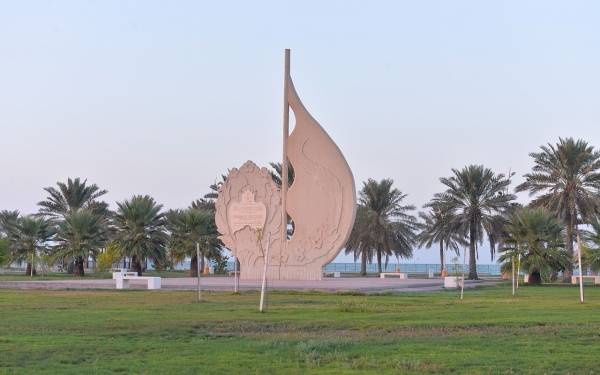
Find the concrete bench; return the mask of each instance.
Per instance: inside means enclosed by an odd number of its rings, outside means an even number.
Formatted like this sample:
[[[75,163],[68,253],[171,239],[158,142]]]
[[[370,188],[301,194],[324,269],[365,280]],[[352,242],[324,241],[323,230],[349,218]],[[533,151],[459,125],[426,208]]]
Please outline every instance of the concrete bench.
[[[456,288],[462,286],[463,282],[462,278],[461,277],[451,276],[446,276],[448,277],[444,277],[444,288]]]
[[[407,279],[407,274],[405,273],[380,273],[380,278],[385,279],[383,278],[390,277],[398,277],[401,279]]]
[[[339,278],[340,276],[340,272],[338,271],[323,271],[323,276],[331,275],[335,278]]]
[[[229,276],[236,275],[236,274],[239,275],[240,273],[240,271],[229,271]]]
[[[572,284],[577,284],[579,278],[589,278],[594,279],[594,284],[600,284],[600,276],[596,276],[592,275],[586,276],[573,275],[572,277],[571,275],[571,280]]]
[[[161,289],[161,277],[147,277],[137,276],[137,272],[129,272],[124,270],[120,270],[113,273],[113,277],[116,281],[116,289],[128,289],[130,285],[130,280],[143,280],[147,282],[147,286],[149,290],[156,290]]]
[[[132,276],[137,276],[137,272],[119,271],[117,272],[113,272],[113,279],[117,280],[120,278]]]

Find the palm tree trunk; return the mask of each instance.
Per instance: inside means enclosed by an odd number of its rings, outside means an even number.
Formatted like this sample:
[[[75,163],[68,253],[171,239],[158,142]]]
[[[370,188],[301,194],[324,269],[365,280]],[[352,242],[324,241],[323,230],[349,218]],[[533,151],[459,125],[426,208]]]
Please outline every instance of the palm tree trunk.
[[[366,254],[364,250],[361,255],[361,270],[360,275],[362,276],[366,276],[366,262],[367,264]]]
[[[380,273],[382,273],[382,257],[381,250],[379,249],[377,249],[377,253],[378,271]]]
[[[27,265],[25,274],[27,275],[25,276],[32,276],[32,263],[28,262]],[[37,275],[36,270],[33,266],[33,274],[34,276]]]
[[[78,256],[76,259],[75,264],[75,276],[84,277],[84,269],[83,265],[84,261],[82,256]]]
[[[440,242],[440,266],[441,264],[440,272],[445,268],[444,259],[443,241],[442,239]]]
[[[201,273],[203,272],[205,265],[205,259],[203,255],[201,253],[200,265],[201,269],[198,271]],[[196,276],[197,278],[197,275]]]
[[[539,270],[530,273],[528,283],[530,285],[541,285],[541,274]]]
[[[476,260],[475,256],[476,256],[475,250],[476,238],[476,230],[475,223],[471,221],[470,229],[470,233],[469,256],[469,270],[468,279],[473,280],[478,278],[476,266]]]
[[[194,255],[191,259],[190,268],[189,277],[197,278],[198,276],[198,259],[196,255]]]
[[[131,268],[132,272],[137,272],[138,277],[139,276],[142,276],[142,270],[141,263],[136,255],[133,255],[131,258]]]
[[[571,207],[570,212],[569,219],[567,224],[567,228],[566,251],[570,256],[574,255],[573,238],[573,230],[575,219],[574,221],[575,215],[573,207]],[[573,274],[573,267],[572,256],[568,267],[564,270],[562,284],[571,284],[571,277]]]

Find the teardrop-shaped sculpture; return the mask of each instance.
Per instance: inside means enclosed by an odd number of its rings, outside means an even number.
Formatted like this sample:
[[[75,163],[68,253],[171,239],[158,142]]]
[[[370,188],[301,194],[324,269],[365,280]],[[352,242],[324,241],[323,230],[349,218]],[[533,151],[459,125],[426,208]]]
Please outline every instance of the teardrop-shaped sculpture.
[[[287,76],[287,100],[295,115],[296,123],[293,131],[287,140],[287,156],[294,169],[294,181],[286,195],[286,209],[294,224],[294,233],[282,252],[280,274],[280,279],[295,279],[318,280],[322,279],[322,268],[333,261],[345,245],[353,226],[356,213],[356,193],[353,175],[342,153],[332,139],[306,109],[299,98],[290,77]]]

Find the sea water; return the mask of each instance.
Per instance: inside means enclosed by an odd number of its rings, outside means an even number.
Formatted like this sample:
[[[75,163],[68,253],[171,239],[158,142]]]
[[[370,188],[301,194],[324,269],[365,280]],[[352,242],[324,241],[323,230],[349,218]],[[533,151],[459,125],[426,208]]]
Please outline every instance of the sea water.
[[[398,264],[402,272],[417,273],[427,274],[431,268],[435,273],[441,273],[440,264],[400,263]],[[331,263],[324,267],[324,271],[333,271],[359,273],[361,265],[360,263]],[[500,269],[501,265],[497,264],[493,265],[477,264],[477,273],[480,274],[501,275]],[[387,266],[382,263],[382,272],[395,272],[398,265],[397,263],[388,263]],[[455,270],[453,264],[448,264],[447,269],[449,274],[456,272],[462,273],[462,265],[457,265]],[[367,264],[367,273],[378,273],[378,267],[376,263],[371,264]],[[191,261],[187,260],[174,267],[177,269],[189,269]],[[234,270],[234,262],[228,262],[228,270]],[[465,272],[468,272],[468,265],[467,263]],[[209,265],[214,266],[211,261]]]

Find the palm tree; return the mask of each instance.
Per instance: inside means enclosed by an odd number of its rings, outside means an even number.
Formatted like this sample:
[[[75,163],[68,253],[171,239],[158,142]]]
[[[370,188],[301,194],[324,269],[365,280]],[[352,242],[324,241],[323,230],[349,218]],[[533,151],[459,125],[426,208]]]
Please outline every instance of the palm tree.
[[[345,251],[346,256],[353,252],[355,263],[360,257],[361,263],[361,267],[360,276],[366,276],[366,266],[367,262],[372,263],[373,255],[373,247],[369,238],[364,235],[368,233],[368,229],[372,222],[368,214],[368,210],[366,206],[358,205],[354,226],[346,244]]]
[[[507,194],[503,194],[510,182],[501,174],[495,175],[490,169],[475,165],[470,165],[460,170],[452,169],[454,176],[447,178],[440,178],[440,182],[449,188],[444,192],[435,194],[431,202],[424,207],[439,207],[442,213],[453,217],[452,228],[457,228],[459,233],[469,238],[469,279],[477,279],[476,259],[477,251],[477,245],[483,243],[484,233],[487,234],[490,245],[490,251],[493,260],[495,253],[496,243],[500,239],[505,221],[502,215],[511,211],[515,208],[511,203],[517,197]]]
[[[8,230],[9,226],[13,224],[17,220],[19,216],[19,210],[12,211],[4,210],[0,212],[0,266],[3,266],[9,262],[10,258],[10,242],[8,238],[9,235]]]
[[[346,254],[354,252],[356,260],[360,253],[362,257],[361,274],[366,275],[366,261],[374,255],[377,257],[378,271],[382,273],[382,257],[385,256],[385,264],[387,265],[390,255],[409,259],[412,255],[412,248],[416,242],[416,233],[421,227],[416,218],[406,212],[416,209],[413,205],[402,206],[401,202],[407,195],[396,189],[392,189],[393,179],[383,179],[380,183],[370,178],[364,185],[359,194],[359,206],[357,210],[357,218],[346,246]]]
[[[418,242],[418,246],[424,246],[428,249],[432,247],[434,243],[439,243],[441,271],[445,268],[444,252],[450,249],[455,251],[458,256],[460,251],[460,246],[466,246],[467,243],[460,232],[460,228],[453,227],[453,224],[456,225],[456,220],[449,214],[443,214],[438,207],[437,211],[433,210],[427,213],[419,212],[419,217],[424,221],[423,228],[417,238]]]
[[[541,285],[541,274],[561,270],[567,267],[568,263],[564,247],[564,240],[562,236],[563,229],[556,218],[556,214],[540,208],[524,208],[508,215],[508,223],[506,227],[506,235],[502,240],[498,251],[502,254],[497,261],[504,263],[503,270],[511,269],[513,260],[522,254],[521,267],[529,273],[529,285]]]
[[[14,221],[7,227],[10,243],[11,253],[10,262],[27,262],[26,275],[32,276],[36,274],[35,266],[31,260],[36,257],[38,253],[47,251],[46,243],[51,239],[54,234],[51,228],[50,223],[43,218],[35,218],[31,216],[25,216]]]
[[[211,199],[201,198],[199,198],[192,202],[190,206],[187,208],[197,210],[202,210],[212,212],[216,212],[216,210],[215,201]],[[204,196],[209,195],[208,193]]]
[[[215,204],[218,197],[218,191],[223,184],[226,180],[227,176],[221,174],[222,181],[216,182],[213,184],[209,187],[211,191],[203,196],[203,198],[198,199],[192,202],[189,209],[204,210],[210,211],[214,214],[216,211]]]
[[[565,224],[567,233],[566,249],[569,254],[574,254],[573,244],[574,240],[573,231],[578,232],[578,224],[582,221],[587,222],[595,220],[595,214],[600,208],[600,152],[596,151],[583,140],[576,141],[572,138],[560,139],[556,145],[541,146],[542,152],[529,154],[534,158],[535,163],[532,173],[525,174],[526,181],[516,187],[516,192],[528,191],[530,196],[538,196],[529,204],[534,207],[542,207],[557,213],[559,219]],[[563,282],[570,283],[572,272],[572,265],[565,270]]]
[[[269,162],[269,163],[273,170],[274,171],[269,171],[269,174],[276,185],[280,190],[282,186],[282,163]],[[288,160],[288,190],[292,185],[295,178],[295,173],[292,165]],[[288,224],[288,231],[287,229],[288,241],[293,234],[295,229],[295,225],[289,214],[287,218]]]
[[[589,267],[593,271],[598,271],[600,268],[600,221],[590,222],[589,224],[592,230],[587,233],[584,237],[585,246],[582,246],[583,253],[582,254],[582,258],[583,268],[587,269]]]
[[[169,246],[171,256],[178,262],[184,261],[187,257],[191,258],[190,271],[190,277],[198,277],[198,262],[196,246],[199,246],[202,261],[206,258],[208,259],[217,260],[221,258],[221,241],[217,238],[219,234],[216,228],[214,216],[211,212],[207,211],[191,209],[181,211],[177,211],[169,215],[169,229],[171,233],[171,242]]]
[[[118,209],[114,217],[114,228],[116,232],[114,243],[121,247],[127,256],[131,257],[131,268],[141,276],[142,272],[141,262],[147,259],[151,259],[155,262],[160,262],[166,259],[166,248],[169,238],[165,228],[167,223],[164,213],[160,213],[163,206],[155,203],[154,199],[148,195],[144,196],[138,195],[121,203],[117,202]]]
[[[8,238],[0,237],[0,267],[4,267],[10,258],[10,243]]]
[[[272,167],[274,171],[269,171],[270,176],[278,187],[281,188],[282,184],[282,163],[269,162],[270,166]],[[295,176],[294,169],[291,163],[288,162],[288,188],[292,186]]]
[[[108,215],[108,204],[95,200],[108,192],[105,190],[100,190],[96,184],[86,186],[87,179],[81,182],[79,178],[72,180],[69,178],[66,184],[57,181],[58,190],[52,187],[43,188],[50,194],[45,201],[37,202],[40,207],[39,214],[54,219],[59,219],[70,214],[72,211],[89,210],[99,216],[103,217]]]
[[[13,211],[3,210],[4,211],[0,211],[0,236],[4,236],[8,237],[8,227],[17,220],[20,214],[18,210]]]
[[[207,199],[216,200],[218,197],[218,191],[219,189],[227,179],[227,176],[223,175],[221,175],[221,177],[222,181],[216,182],[216,178],[214,184],[210,185],[209,189],[210,188],[211,192],[204,195],[204,198]]]
[[[91,256],[94,260],[98,256],[108,240],[107,231],[102,224],[100,216],[94,214],[90,211],[73,211],[57,224],[57,234],[55,240],[59,243],[53,248],[52,255],[53,258],[59,260],[75,260],[75,276],[84,277],[84,262]]]

